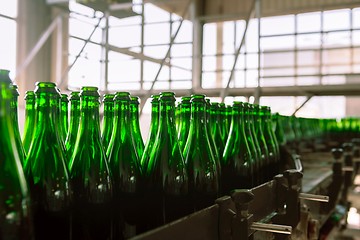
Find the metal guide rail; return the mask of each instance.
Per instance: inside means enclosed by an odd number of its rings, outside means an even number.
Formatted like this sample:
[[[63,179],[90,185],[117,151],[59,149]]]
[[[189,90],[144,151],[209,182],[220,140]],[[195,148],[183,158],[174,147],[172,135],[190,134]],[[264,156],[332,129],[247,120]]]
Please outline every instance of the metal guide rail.
[[[235,239],[249,239],[249,237],[257,239],[271,239],[273,235],[277,239],[287,239],[300,222],[301,208],[301,200],[323,202],[329,201],[328,196],[305,193],[301,193],[301,182],[303,175],[299,170],[286,170],[284,173],[276,176],[273,180],[249,190],[234,190],[231,196],[225,196],[216,200],[216,204],[203,210],[156,229],[133,238],[139,240],[166,239],[170,239],[174,240],[179,239],[218,239],[222,240]]]

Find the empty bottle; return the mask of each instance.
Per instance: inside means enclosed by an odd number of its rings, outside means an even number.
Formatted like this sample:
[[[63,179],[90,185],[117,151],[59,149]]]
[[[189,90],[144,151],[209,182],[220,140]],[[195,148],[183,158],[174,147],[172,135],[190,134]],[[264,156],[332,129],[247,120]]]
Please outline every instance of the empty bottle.
[[[137,154],[141,158],[143,154],[145,148],[139,124],[139,97],[135,96],[131,96],[130,109],[131,129],[131,131],[135,145]]]
[[[60,123],[62,126],[60,127],[61,131],[61,135],[64,142],[64,144],[67,136],[68,128],[68,98],[67,94],[61,94],[61,102],[60,119]]]
[[[19,153],[16,147],[14,132],[12,128],[11,109],[12,94],[10,87],[11,81],[9,77],[9,71],[5,70],[0,70],[0,130],[1,134],[0,141],[0,203],[1,207],[0,216],[0,239],[23,240],[33,240],[31,220],[29,194],[20,159]]]
[[[60,239],[58,240],[70,239],[70,191],[71,187],[69,181],[67,168],[65,164],[66,154],[60,139],[59,132],[57,129],[59,125],[57,112],[60,96],[56,89],[55,83],[47,82],[38,82],[35,89],[36,99],[36,115],[37,123],[35,126],[34,139],[29,151],[24,168],[30,189],[32,202],[32,209],[34,220],[35,239]]]
[[[244,110],[243,103],[235,101],[233,104],[232,113],[232,119],[229,136],[225,146],[222,163],[222,178],[221,182],[222,186],[221,189],[223,194],[229,194],[231,190],[238,188],[252,188],[254,185],[254,178],[253,174],[255,161],[252,153],[249,147],[245,132],[245,124],[243,112]]]
[[[261,165],[262,169],[260,170],[262,183],[264,182],[272,179],[270,171],[271,167],[270,164],[271,160],[270,157],[272,158],[275,156],[273,150],[272,146],[273,142],[271,138],[269,138],[268,134],[265,134],[265,131],[262,117],[261,116],[260,106],[258,105],[254,105],[253,112],[254,129],[258,140],[261,151],[262,164]],[[274,158],[273,161],[274,163]]]
[[[206,113],[205,117],[206,121],[205,121],[207,132],[208,137],[211,148],[211,150],[213,154],[217,168],[217,170],[219,178],[220,178],[221,172],[221,157],[217,147],[213,136],[211,131],[210,120],[210,108],[211,106],[210,99],[207,98],[206,101],[206,105],[205,109]]]
[[[78,132],[80,124],[80,92],[72,92],[70,95],[70,124],[67,136],[66,138],[65,145],[67,156],[67,165],[69,168],[70,162],[70,158],[71,158],[74,151],[77,135],[78,137]]]
[[[219,185],[219,179],[217,163],[212,150],[208,133],[206,121],[206,108],[205,95],[192,95],[191,104],[191,111],[190,130],[184,151],[184,155],[189,181],[189,194],[195,211],[197,211],[207,207],[213,204],[218,195]]]
[[[70,178],[72,186],[73,205],[72,212],[73,216],[72,235],[72,239],[94,239],[98,240],[102,239],[106,240],[111,237],[112,217],[111,219],[112,210],[111,206],[112,196],[112,185],[106,155],[103,147],[101,143],[99,109],[100,103],[99,98],[100,96],[97,87],[82,87],[80,96],[81,100],[81,108],[80,127],[73,154],[70,161]]]
[[[252,126],[252,121],[251,108],[249,103],[245,103],[243,104],[244,108],[244,113],[243,111],[244,116],[245,132],[250,151],[251,151],[254,160],[253,173],[254,184],[259,186],[260,182],[260,179],[261,175],[260,171],[262,159],[261,161],[261,151],[257,141],[257,139],[254,133]]]
[[[146,170],[149,160],[151,152],[155,143],[159,126],[159,99],[160,95],[152,95],[152,100],[151,102],[152,106],[151,117],[150,130],[148,138],[145,147],[143,155],[141,159],[141,166],[144,171]]]
[[[180,121],[178,129],[178,135],[177,133],[180,148],[182,151],[184,150],[187,139],[189,133],[190,123],[191,110],[191,106],[190,102],[191,98],[190,96],[185,96],[181,98],[180,120]]]
[[[24,163],[26,156],[21,140],[19,128],[18,119],[18,98],[19,94],[17,85],[10,85],[12,95],[12,99],[10,103],[11,110],[10,114],[12,121],[12,128],[14,132],[14,134],[16,145],[19,155],[21,163],[24,164]]]
[[[187,204],[188,188],[188,179],[183,156],[180,149],[176,135],[175,116],[175,94],[172,92],[164,92],[160,94],[160,117],[159,128],[156,141],[153,148],[145,173],[145,199],[147,199],[147,206],[149,206],[146,215],[147,222],[153,227],[159,226],[177,219],[187,214],[189,208]]]
[[[223,138],[221,130],[221,124],[219,120],[219,103],[213,102],[212,101],[210,108],[210,126],[212,135],[215,142],[215,145],[220,156],[220,162],[224,151],[225,146],[225,142],[223,142]]]
[[[34,127],[36,123],[35,99],[35,95],[33,91],[27,91],[25,97],[26,104],[25,107],[25,121],[23,135],[23,139],[22,141],[25,153],[26,153],[27,155],[31,145],[33,139]]]
[[[122,237],[128,238],[134,236],[136,233],[136,225],[140,225],[141,215],[141,204],[140,200],[142,199],[141,176],[140,162],[134,142],[132,138],[130,112],[130,94],[127,92],[117,92],[115,98],[115,109],[114,130],[107,152],[109,164],[109,168],[111,172],[113,180],[113,184],[114,200],[112,209],[114,212],[114,238],[119,239]]]
[[[221,125],[221,130],[224,143],[225,141],[226,143],[229,134],[230,126],[228,126],[228,120],[226,114],[226,105],[224,103],[220,103],[219,106],[219,111],[220,115],[219,116],[219,120],[222,124]]]
[[[112,134],[113,129],[114,113],[114,100],[115,94],[105,94],[103,99],[104,107],[104,113],[102,125],[102,143],[104,147],[105,150],[107,150]]]

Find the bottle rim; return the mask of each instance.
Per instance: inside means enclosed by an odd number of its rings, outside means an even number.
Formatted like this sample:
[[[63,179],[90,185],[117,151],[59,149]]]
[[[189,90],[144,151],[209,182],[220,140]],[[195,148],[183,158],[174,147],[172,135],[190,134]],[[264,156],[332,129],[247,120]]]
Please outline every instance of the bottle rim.
[[[75,100],[80,100],[80,92],[76,91],[70,93],[70,98],[69,96],[70,101]]]
[[[10,71],[5,69],[0,69],[0,83],[12,83],[12,82],[9,76]]]
[[[56,87],[56,84],[52,82],[36,82],[35,94],[46,93],[53,94],[57,96],[58,97],[60,97],[60,93],[58,91]]]
[[[116,92],[115,94],[114,101],[125,101],[129,102],[131,101],[130,94],[129,92]]]
[[[89,86],[85,86],[81,88],[80,96],[87,96],[100,97],[100,95],[97,87]]]
[[[10,87],[13,97],[18,97],[20,95],[18,90],[18,86],[15,84],[11,84]]]

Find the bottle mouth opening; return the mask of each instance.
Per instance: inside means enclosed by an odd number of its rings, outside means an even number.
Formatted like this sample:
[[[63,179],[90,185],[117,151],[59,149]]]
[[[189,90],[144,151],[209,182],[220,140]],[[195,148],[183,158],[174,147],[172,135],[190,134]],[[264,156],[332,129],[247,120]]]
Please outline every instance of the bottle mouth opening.
[[[161,91],[159,100],[162,101],[174,102],[176,101],[175,97],[175,93],[173,92],[162,92]]]

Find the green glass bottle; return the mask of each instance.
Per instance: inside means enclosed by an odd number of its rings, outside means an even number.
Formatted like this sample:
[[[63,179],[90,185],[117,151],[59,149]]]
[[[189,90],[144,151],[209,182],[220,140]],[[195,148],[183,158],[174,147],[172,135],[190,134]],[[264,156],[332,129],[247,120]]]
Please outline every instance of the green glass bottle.
[[[253,176],[254,160],[252,153],[250,150],[246,134],[245,133],[245,126],[244,117],[243,113],[244,109],[243,103],[241,102],[234,101],[232,111],[232,119],[229,136],[225,146],[222,163],[222,176],[221,185],[222,194],[228,195],[233,190],[239,188],[245,188],[249,189],[254,186],[253,182],[254,182]]]
[[[155,143],[159,126],[159,99],[160,95],[152,95],[152,100],[151,102],[152,106],[151,117],[150,130],[148,138],[145,147],[143,155],[141,159],[141,166],[144,171],[146,170],[149,160],[151,152]]]
[[[0,130],[1,134],[0,141],[0,200],[1,207],[0,216],[0,239],[6,239],[19,240],[32,239],[32,230],[30,210],[30,201],[29,194],[26,182],[20,160],[20,155],[17,148],[13,147],[17,145],[16,144],[13,128],[12,130],[11,107],[12,95],[10,87],[11,81],[9,77],[9,71],[5,70],[0,70]]]
[[[269,168],[267,172],[268,176],[267,177],[268,180],[271,180],[278,172],[276,171],[276,167],[280,158],[279,154],[279,150],[277,144],[274,139],[273,132],[272,134],[271,121],[270,119],[271,115],[270,108],[266,106],[261,106],[259,111],[261,122],[263,133],[264,138],[267,145],[268,150],[269,154]]]
[[[15,141],[16,143],[16,147],[17,147],[21,163],[24,164],[24,163],[26,156],[23,145],[22,144],[20,134],[18,120],[18,98],[19,94],[17,85],[10,85],[12,95],[12,99],[10,103],[11,110],[10,114],[12,121],[12,128],[14,132]]]
[[[59,125],[57,112],[60,96],[56,89],[55,83],[47,82],[38,82],[35,89],[36,99],[36,114],[37,124],[35,125],[34,136],[24,167],[30,189],[32,204],[32,210],[34,217],[34,221],[35,239],[70,239],[70,186],[67,168],[65,164],[66,154],[62,145],[57,127]]]
[[[213,154],[217,168],[218,176],[220,180],[221,170],[221,158],[220,153],[219,153],[213,136],[211,131],[210,122],[210,108],[211,106],[210,99],[206,98],[208,99],[205,99],[206,103],[206,107],[205,109],[206,113],[205,118],[206,116],[206,120],[205,122],[207,126],[206,127],[207,133],[211,148],[211,150]],[[222,156],[222,153],[221,154]]]
[[[280,115],[279,118],[280,116],[281,121],[280,121],[282,125],[284,130],[284,134],[286,137],[286,139],[288,144],[293,145],[295,140],[295,134],[291,125],[291,121],[289,116]]]
[[[263,182],[268,181],[272,179],[270,171],[271,167],[271,159],[269,159],[274,157],[273,148],[269,148],[273,143],[271,138],[269,138],[268,134],[265,134],[265,131],[262,116],[261,110],[259,105],[254,104],[253,107],[253,117],[255,134],[256,134],[261,149],[262,157],[261,155],[262,159],[263,162],[261,171],[262,175],[262,180]]]
[[[33,139],[34,127],[36,123],[35,99],[35,95],[33,91],[27,91],[25,97],[26,104],[25,107],[25,121],[22,141],[25,153],[27,154],[30,148]]]
[[[189,208],[187,204],[188,188],[188,178],[182,153],[176,136],[175,117],[175,94],[172,92],[164,92],[160,94],[160,113],[159,128],[156,141],[152,150],[148,165],[145,172],[145,199],[149,199],[147,205],[152,207],[147,210],[147,222],[152,225],[151,227],[159,226],[172,221],[188,214]]]
[[[126,238],[133,237],[136,233],[136,225],[140,224],[141,217],[140,210],[142,196],[141,181],[141,174],[140,163],[135,144],[131,136],[130,101],[130,93],[126,92],[117,92],[115,98],[115,107],[114,130],[107,152],[109,164],[109,168],[112,174],[113,180],[114,203],[112,211],[115,211],[114,218],[114,239]],[[123,229],[119,228],[123,225]]]
[[[73,199],[73,212],[72,239],[88,239],[91,235],[91,239],[108,239],[111,235],[112,218],[111,217],[112,210],[111,206],[112,196],[112,185],[105,151],[101,143],[99,108],[100,105],[98,87],[82,87],[80,96],[81,100],[81,110],[80,125],[74,151],[70,161],[70,178],[73,189],[72,193]]]
[[[67,94],[61,94],[61,101],[60,120],[60,124],[63,126],[59,129],[61,129],[61,136],[63,140],[64,144],[66,139],[68,130],[68,98]]]
[[[274,124],[275,128],[274,132],[278,143],[279,143],[279,146],[285,146],[287,142],[286,135],[285,137],[283,126],[281,122],[281,118],[279,113],[276,113],[272,115],[272,117]]]
[[[224,151],[225,146],[225,142],[223,142],[223,138],[221,130],[221,124],[219,120],[219,103],[213,102],[212,101],[210,108],[210,124],[211,132],[215,142],[218,152],[220,156],[220,162]]]
[[[229,134],[231,124],[232,114],[232,106],[230,105],[226,105],[225,114],[225,122],[227,131]]]
[[[139,124],[139,97],[135,96],[131,96],[130,109],[131,129],[132,136],[134,141],[137,153],[140,159],[142,156],[145,148]]]
[[[259,154],[259,160],[260,160],[258,164],[258,176],[259,174],[258,180],[258,184],[263,184],[266,180],[266,167],[268,163],[269,159],[268,154],[268,150],[266,145],[261,138],[263,137],[262,133],[258,135],[256,128],[255,129],[257,118],[258,118],[257,113],[253,104],[249,104],[249,114],[250,126],[255,146]]]
[[[181,119],[180,121],[181,111],[181,101],[176,107],[175,111],[175,115],[176,127],[177,133],[179,130],[180,123]]]
[[[105,94],[103,99],[104,109],[104,113],[102,127],[102,143],[103,145],[105,150],[107,150],[109,145],[112,134],[113,129],[114,113],[114,100],[115,94]]]
[[[227,120],[226,111],[226,105],[224,103],[220,103],[219,106],[219,114],[220,112],[219,120],[222,124],[221,125],[221,130],[223,138],[223,142],[225,142],[226,143],[228,138],[229,132]]]
[[[77,137],[80,124],[80,92],[75,91],[77,92],[72,92],[70,95],[70,124],[68,132],[65,143],[65,145],[67,156],[67,166],[70,167],[70,158],[71,158],[75,148],[76,140]]]
[[[177,133],[180,148],[182,151],[184,150],[187,139],[189,132],[190,125],[191,107],[191,102],[190,104],[191,97],[189,96],[185,96],[181,98],[181,103],[180,122],[178,131],[178,135]]]
[[[191,118],[190,129],[187,142],[186,143],[184,151],[184,155],[189,181],[189,194],[195,211],[197,211],[207,207],[213,204],[218,195],[219,185],[218,169],[215,158],[212,151],[207,129],[206,118],[206,108],[205,95],[192,95],[191,104]]]
[[[248,144],[253,157],[254,157],[254,166],[253,171],[254,185],[259,185],[261,181],[260,180],[261,175],[260,170],[262,161],[261,158],[261,151],[256,137],[253,130],[252,125],[252,115],[251,110],[252,112],[251,105],[248,103],[244,103],[244,113],[243,111],[244,116],[245,132],[247,139]]]

